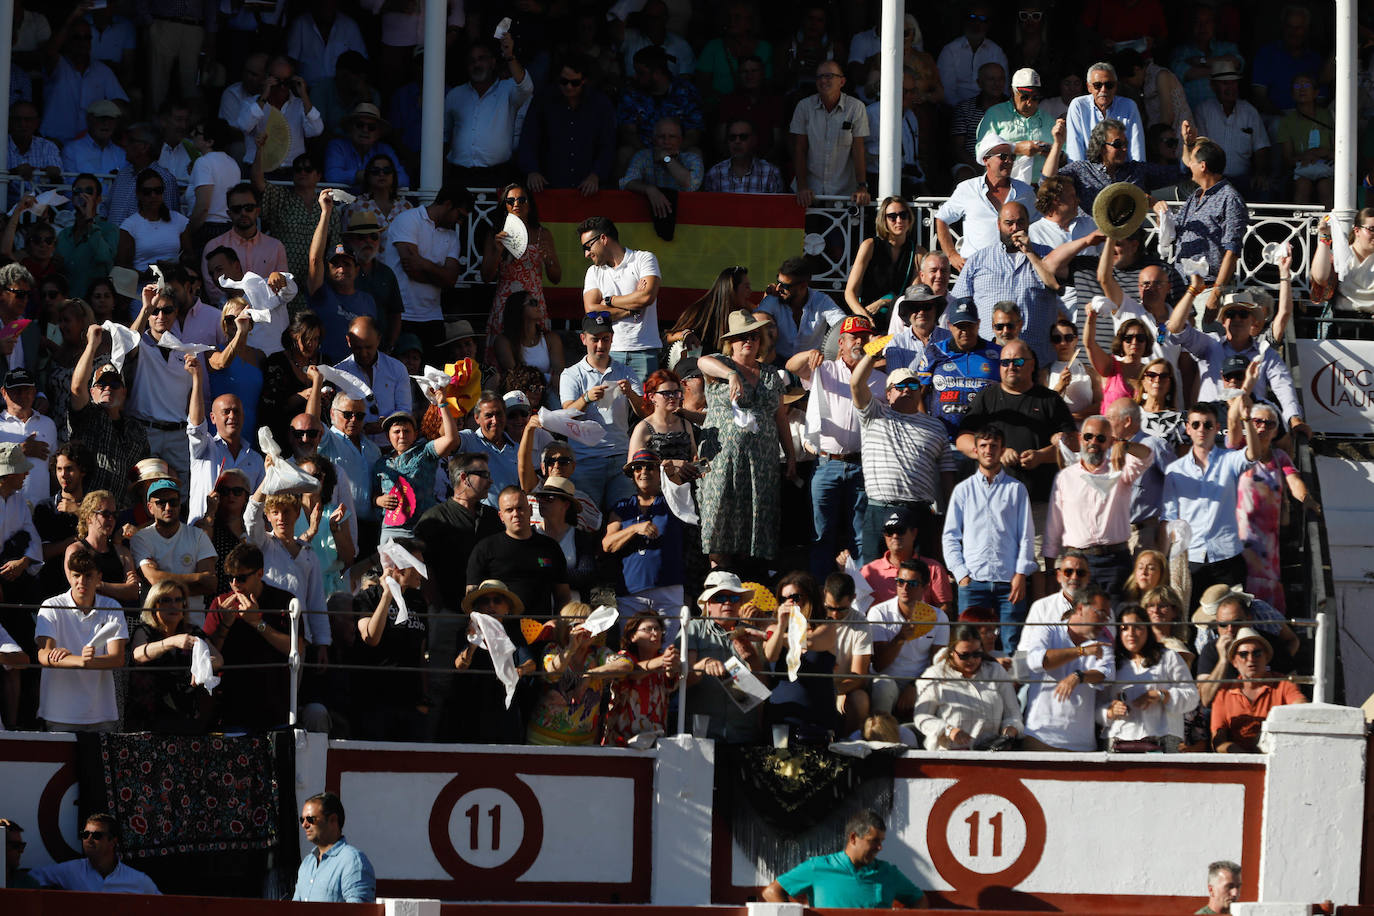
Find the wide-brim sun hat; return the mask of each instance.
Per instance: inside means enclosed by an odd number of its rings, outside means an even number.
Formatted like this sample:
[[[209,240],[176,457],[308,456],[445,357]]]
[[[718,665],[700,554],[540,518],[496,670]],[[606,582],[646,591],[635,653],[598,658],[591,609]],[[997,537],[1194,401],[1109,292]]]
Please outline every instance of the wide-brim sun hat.
[[[1140,228],[1150,210],[1148,198],[1141,188],[1128,182],[1116,182],[1103,189],[1094,200],[1092,215],[1097,228],[1110,238],[1117,240],[1128,238]]]

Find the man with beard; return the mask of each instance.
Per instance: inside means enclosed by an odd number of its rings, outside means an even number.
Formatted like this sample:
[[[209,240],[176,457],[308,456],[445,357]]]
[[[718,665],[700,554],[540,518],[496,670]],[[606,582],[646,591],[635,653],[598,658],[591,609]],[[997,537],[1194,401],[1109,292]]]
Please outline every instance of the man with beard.
[[[445,133],[452,139],[446,162],[450,180],[459,185],[471,187],[501,186],[509,179],[517,114],[534,93],[534,82],[514,54],[514,36],[508,32],[499,39],[499,52],[510,76],[498,80],[495,50],[490,42],[482,41],[473,44],[468,53],[468,81],[450,90],[444,100]]]
[[[245,271],[268,277],[274,272],[284,273],[290,271],[285,247],[282,242],[263,233],[259,227],[260,195],[251,183],[243,182],[229,189],[226,195],[226,203],[231,222],[230,229],[206,243],[205,252],[212,252],[223,246],[232,250]],[[215,282],[206,286],[206,291],[221,304],[224,299],[224,293]],[[210,269],[207,258],[202,257],[202,276],[219,279]]]
[[[1078,461],[1062,470],[1055,478],[1051,492],[1043,552],[1047,560],[1058,557],[1065,546],[1079,549],[1086,555],[1093,583],[1106,590],[1115,602],[1131,563],[1131,555],[1128,546],[1131,530],[1131,506],[1134,482],[1150,467],[1152,453],[1145,444],[1117,440],[1106,416],[1093,416],[1084,421],[1080,434],[1081,448]]]
[[[804,257],[792,257],[783,262],[778,269],[776,282],[768,285],[765,295],[756,310],[768,314],[777,329],[776,351],[784,358],[791,358],[797,351],[822,347],[830,326],[844,319],[845,313],[826,292],[811,288],[812,270]]]

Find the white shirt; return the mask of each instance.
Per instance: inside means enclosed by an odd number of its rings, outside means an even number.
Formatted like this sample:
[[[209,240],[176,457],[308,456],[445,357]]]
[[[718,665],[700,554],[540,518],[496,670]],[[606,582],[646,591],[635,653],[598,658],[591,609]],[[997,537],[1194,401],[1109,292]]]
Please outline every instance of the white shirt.
[[[1026,624],[1054,624],[1061,623],[1066,615],[1073,607],[1072,601],[1061,590],[1037,600],[1029,606],[1026,620]],[[1032,631],[1040,632],[1044,627],[1035,626],[1025,628],[1025,633],[1018,644],[1023,651],[1040,638],[1038,636],[1033,639],[1030,635]]]
[[[254,96],[248,94],[245,90],[241,81],[228,85],[222,93],[218,112],[218,116],[227,123],[237,128],[237,121],[241,112]],[[248,145],[253,145],[250,138],[245,138],[249,141]]]
[[[938,57],[937,65],[946,94],[946,102],[951,108],[978,95],[980,90],[977,81],[978,70],[986,63],[997,63],[1001,65],[1008,81],[1008,92],[1011,73],[1005,53],[996,43],[986,38],[980,44],[975,52],[966,36],[962,36],[942,47]]]
[[[1134,101],[1119,95],[1110,104],[1105,115],[1098,109],[1090,95],[1082,95],[1072,100],[1067,109],[1065,118],[1067,131],[1065,151],[1069,160],[1082,160],[1086,158],[1086,146],[1092,130],[1098,123],[1106,118],[1121,120],[1126,127],[1130,158],[1138,163],[1147,161],[1142,117]]]
[[[1137,660],[1118,660],[1115,680],[1133,682],[1129,685],[1119,684],[1100,691],[1098,699],[1098,721],[1107,728],[1107,737],[1125,740],[1138,740],[1167,736],[1184,737],[1184,716],[1198,706],[1199,694],[1186,665],[1177,653],[1168,649],[1161,649],[1159,662],[1151,668],[1143,668]],[[1152,704],[1142,711],[1131,704],[1150,689],[1166,690],[1170,697],[1164,705]],[[1105,713],[1114,699],[1123,699],[1130,710],[1129,717],[1108,722]]]
[[[1000,206],[989,197],[986,173],[960,182],[949,197],[938,209],[935,216],[949,226],[962,220],[962,235],[958,248],[961,255],[967,258],[980,249],[999,243],[997,216]],[[1010,178],[1011,189],[1005,203],[1019,202],[1026,206],[1030,220],[1038,220],[1039,214],[1035,207],[1035,192],[1026,183]]]
[[[41,547],[42,542],[33,525],[32,518],[33,507],[21,488],[1,503],[0,508],[4,513],[0,516],[0,545],[22,530],[29,533],[29,544],[24,553],[31,561],[26,574],[35,577],[43,564]]]
[[[370,371],[358,365],[355,358],[351,355],[334,367],[355,376],[366,382],[373,390],[374,398],[366,402],[368,414],[365,422],[379,422],[387,416],[397,411],[411,412],[412,406],[410,378],[404,364],[394,358],[378,351],[376,361]],[[368,437],[380,447],[387,445],[386,435],[378,433]]]
[[[1027,233],[1031,242],[1052,248],[1091,234],[1097,229],[1093,218],[1080,210],[1067,229],[1060,228],[1059,224],[1047,218],[1038,219],[1030,225]],[[1082,255],[1096,257],[1100,249],[1098,245],[1083,249]]]
[[[394,218],[389,225],[387,232],[389,243],[380,257],[395,274],[403,306],[403,319],[414,322],[443,321],[443,314],[440,303],[441,287],[413,279],[402,268],[395,243],[407,243],[415,245],[420,256],[441,266],[449,259],[458,260],[460,256],[458,235],[454,230],[439,228],[429,216],[427,207],[419,206],[405,211]]]
[[[1033,646],[1025,652],[1025,661],[1031,674],[1027,681],[1028,690],[1025,716],[1026,734],[1059,749],[1078,751],[1092,751],[1096,749],[1095,726],[1096,696],[1099,688],[1084,682],[1077,683],[1068,701],[1059,701],[1054,695],[1058,681],[1077,671],[1101,671],[1108,681],[1113,680],[1115,671],[1113,652],[1109,645],[1103,649],[1103,657],[1099,659],[1090,655],[1074,659],[1047,672],[1043,666],[1047,650],[1074,647],[1067,625],[1032,628],[1042,633],[1038,639],[1028,632],[1020,644],[1023,650],[1028,639]],[[1103,635],[1101,641],[1110,643],[1110,637]]]
[[[305,14],[298,17],[291,23],[287,35],[287,55],[299,62],[301,76],[311,85],[322,79],[334,77],[337,58],[347,51],[355,51],[366,58],[368,50],[357,22],[343,13],[336,13],[328,39],[323,37],[313,15]]]
[[[923,636],[904,642],[899,653],[887,667],[880,672],[886,676],[899,679],[916,678],[926,670],[936,649],[948,644],[948,618],[944,611],[933,607],[936,623]],[[876,656],[877,644],[894,639],[907,621],[898,607],[898,598],[893,598],[870,607],[867,615]]]
[[[174,208],[169,210],[169,220],[150,221],[137,212],[124,220],[119,227],[121,231],[128,234],[134,242],[133,265],[137,271],[145,271],[150,263],[161,260],[177,260],[181,251],[181,235],[189,223],[189,219]]]
[[[169,171],[180,186],[184,187],[189,177],[192,161],[185,141],[172,146],[164,143],[157,163]]]
[[[130,540],[130,548],[141,571],[145,562],[152,561],[161,572],[176,574],[190,574],[195,572],[198,564],[205,559],[215,559],[217,555],[209,536],[199,528],[181,523],[172,536],[167,538],[158,533],[156,525],[150,525],[138,531]],[[204,609],[206,601],[205,596],[193,596],[187,606]]]
[[[264,519],[264,503],[250,499],[244,512],[245,540],[262,549],[264,560],[264,582],[285,591],[300,600],[304,612],[305,634],[309,643],[315,646],[330,645],[332,639],[319,560],[309,545],[302,542],[300,551],[293,557],[279,539],[268,534]]]
[[[307,113],[301,98],[292,95],[280,110],[289,128],[290,142],[283,163],[288,165],[298,156],[305,152],[305,140],[320,135],[324,128],[323,119],[319,109],[313,105]],[[255,137],[266,129],[269,105],[265,108],[260,104],[257,95],[246,99],[241,109],[230,123],[244,133],[247,138]],[[243,162],[250,165],[254,160],[257,148],[254,142],[246,142]]]
[[[181,353],[158,346],[148,330],[139,335],[138,360],[130,393],[128,407],[130,415],[138,419],[162,422],[185,422],[191,389],[191,377],[186,370]]]
[[[1237,101],[1230,115],[1226,114],[1219,101],[1212,98],[1203,101],[1198,105],[1195,112],[1199,133],[1217,142],[1226,154],[1225,176],[1233,178],[1245,177],[1251,173],[1251,159],[1258,150],[1268,148],[1271,144],[1262,119],[1256,108],[1243,99]]]
[[[947,649],[940,653],[917,683],[917,697],[913,720],[913,726],[925,736],[927,749],[936,750],[940,735],[952,728],[959,728],[971,737],[973,748],[995,739],[1004,727],[1015,727],[1020,734],[1024,729],[1014,686],[999,662],[985,660],[973,678],[966,678],[949,663],[950,657]]]
[[[807,379],[802,380],[804,388],[811,392],[806,413],[808,439],[815,443],[819,453],[850,455],[860,452],[862,443],[859,414],[854,404],[850,383],[853,372],[840,358],[823,360]],[[880,373],[869,373],[868,386],[873,397],[885,400],[886,376]]]
[[[211,187],[209,207],[205,219],[208,223],[225,223],[230,221],[226,207],[227,191],[242,180],[239,167],[228,154],[214,150],[196,159],[190,170],[189,178],[183,182],[186,186],[185,209],[188,214],[194,211],[199,187],[207,186]]]
[[[511,159],[514,145],[517,113],[533,95],[534,85],[527,70],[519,84],[511,79],[496,80],[481,96],[468,82],[457,86],[446,94],[444,102],[444,135],[450,146],[446,161],[459,167],[486,167],[504,164]]]
[[[54,451],[58,445],[55,422],[35,410],[26,422],[6,411],[0,417],[0,442],[22,442],[31,434],[36,434],[38,440],[47,444]],[[21,493],[34,505],[47,500],[51,494],[51,478],[47,461],[30,457],[30,471],[26,478]]]
[[[656,256],[648,251],[625,248],[620,264],[604,266],[591,265],[587,269],[584,280],[584,291],[593,290],[599,291],[601,297],[627,295],[636,292],[642,277],[662,277]],[[658,332],[657,301],[656,297],[644,309],[633,315],[613,321],[612,351],[658,350],[663,345]]]
[[[39,717],[56,722],[82,725],[114,721],[119,718],[112,669],[93,671],[73,669],[45,668],[41,671]],[[105,643],[97,643],[93,646],[98,656],[104,654],[110,642],[129,639],[124,615],[115,600],[106,596],[96,595],[93,609],[88,613],[80,613],[69,591],[43,601],[37,616],[36,638],[50,637],[56,646],[78,656],[100,628],[108,623],[116,624],[117,630]]]
[[[265,476],[264,458],[243,441],[236,457],[218,434],[211,436],[208,421],[203,421],[198,425],[186,424],[190,448],[190,481],[188,511],[188,521],[192,524],[204,515],[208,496],[223,470],[234,468],[241,470],[248,476],[250,492],[255,491]]]
[[[783,304],[776,296],[766,295],[756,309],[771,315],[778,330],[776,349],[782,357],[790,357],[799,351],[822,348],[831,325],[842,320],[847,313],[838,306],[830,295],[818,289],[810,288],[808,297],[802,309],[800,320],[794,318],[791,306]]]
[[[160,892],[151,878],[121,861],[117,863],[114,870],[107,876],[102,877],[85,857],[64,862],[35,868],[30,871],[30,876],[42,886],[74,891],[159,895]]]
[[[796,105],[789,128],[790,135],[806,135],[808,141],[807,160],[808,188],[818,195],[848,196],[856,189],[858,178],[855,174],[852,161],[854,140],[866,138],[870,132],[866,109],[863,103],[851,96],[841,94],[834,108],[828,111],[820,95],[816,94],[805,98]]]

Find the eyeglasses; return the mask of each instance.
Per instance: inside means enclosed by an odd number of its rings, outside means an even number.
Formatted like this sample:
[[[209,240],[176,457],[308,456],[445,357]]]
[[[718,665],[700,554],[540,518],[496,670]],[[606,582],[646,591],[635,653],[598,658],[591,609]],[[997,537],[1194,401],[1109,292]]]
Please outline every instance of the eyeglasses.
[[[827,603],[823,605],[825,611],[830,614],[841,614],[847,612],[850,608],[847,606],[842,606],[832,605]]]
[[[1094,82],[1090,84],[1091,88],[1095,90],[1108,90],[1115,89],[1117,85],[1115,81],[1104,81],[1102,82]]]
[[[985,652],[978,650],[966,653],[962,653],[955,650],[951,650],[951,654],[960,661],[966,661],[985,658]]]
[[[1152,338],[1146,333],[1135,332],[1124,335],[1121,338],[1123,342],[1144,343],[1148,343]]]
[[[247,488],[238,486],[224,488],[216,491],[223,495],[232,496],[246,496],[249,492]]]
[[[117,513],[115,510],[103,509],[93,510],[92,515],[100,517],[113,519],[117,517]]]
[[[503,199],[505,206],[512,207],[524,205],[529,205],[529,198],[525,197],[518,197],[509,196]]]
[[[301,825],[314,825],[323,820],[323,816],[311,815],[302,815],[300,819]]]
[[[712,602],[726,604],[740,604],[743,600],[743,596],[738,594],[719,594],[714,596],[709,600]]]
[[[170,507],[180,506],[181,501],[179,496],[169,496],[165,497],[155,496],[150,500],[157,504]]]
[[[666,399],[672,399],[681,398],[684,392],[680,389],[663,390],[661,388],[653,393]]]
[[[185,597],[175,596],[162,597],[156,603],[160,607],[184,606],[186,602]]]
[[[727,139],[731,142],[741,142],[746,141],[752,138],[752,134],[748,132],[741,133],[734,133],[728,134]]]
[[[759,334],[756,332],[746,332],[748,333],[739,334],[732,338],[734,341],[741,342],[757,342],[759,339]]]
[[[584,81],[583,78],[559,78],[558,83],[563,86],[574,87],[581,86]]]
[[[321,431],[313,429],[293,429],[291,431],[294,438],[309,439],[317,438],[321,435]]]
[[[232,582],[236,584],[241,584],[248,581],[261,570],[256,569],[250,571],[237,574],[231,574],[229,577]]]
[[[582,243],[581,247],[584,253],[588,253],[596,242],[600,240],[601,236],[598,235],[592,239]],[[597,313],[588,313],[591,314],[599,314]]]
[[[804,600],[805,596],[801,593],[797,592],[793,592],[786,594],[782,594],[780,593],[778,597],[783,601],[799,601]]]
[[[1108,436],[1104,434],[1093,434],[1084,432],[1079,435],[1084,440],[1090,442],[1104,442],[1108,441]]]
[[[19,288],[6,287],[5,291],[12,295],[13,297],[27,299],[31,294],[31,290]]]
[[[380,129],[380,126],[378,122],[374,121],[354,120],[354,127],[370,132]]]
[[[1238,309],[1232,309],[1223,313],[1222,318],[1223,321],[1230,320],[1242,320],[1247,319],[1251,316],[1248,310]]]
[[[1071,342],[1077,339],[1077,334],[1051,334],[1051,339],[1052,343],[1062,343]]]
[[[312,164],[307,162],[308,163],[300,163],[293,166],[293,172],[296,174],[300,174],[313,172],[318,170]]]
[[[987,22],[989,17],[987,15],[974,13],[969,13],[967,17],[969,21]]]
[[[993,323],[994,330],[1001,331],[1016,327],[1016,322],[1005,322],[1003,323]]]
[[[1043,16],[1043,11],[1032,11],[1022,10],[1017,14],[1021,22],[1040,22]]]
[[[1001,367],[1010,367],[1019,368],[1024,367],[1027,362],[1027,358],[1023,357],[1015,358],[1003,358],[998,360]]]
[[[1003,161],[1011,161],[1015,159],[1015,153],[994,153],[985,158],[997,158]]]
[[[138,188],[138,193],[143,196],[160,196],[164,194],[164,188],[161,186],[146,186]]]
[[[604,310],[599,310],[586,313],[586,317],[599,321],[610,321],[612,318],[611,312]]]
[[[1256,427],[1264,428],[1277,427],[1278,424],[1276,420],[1269,418],[1263,418],[1251,417],[1247,419]]]
[[[346,420],[354,420],[363,419],[366,415],[365,411],[336,410],[335,412],[337,413]]]
[[[365,171],[369,175],[391,175],[395,173],[395,169],[390,166],[372,166]]]
[[[884,214],[885,218],[890,222],[903,221],[910,221],[912,217],[910,211],[906,210],[900,211],[890,211]]]
[[[548,459],[545,463],[546,466],[570,466],[574,464],[575,459],[570,456],[563,456],[559,455]]]
[[[1117,139],[1110,141],[1106,141],[1103,145],[1119,150],[1123,150],[1127,149],[1129,145],[1127,141],[1118,137]]]
[[[1374,234],[1374,226],[1368,225],[1359,225],[1354,227],[1357,230],[1362,230],[1369,233]]]
[[[904,381],[890,387],[903,392],[914,392],[919,391],[922,387],[921,383],[910,381]]]
[[[1258,649],[1253,650],[1242,650],[1235,653],[1236,657],[1244,659],[1259,659],[1263,657],[1263,651]]]
[[[91,387],[105,388],[111,390],[116,390],[124,387],[122,378],[116,374],[112,373],[108,374],[93,382]]]
[[[1158,381],[1162,379],[1169,378],[1169,373],[1162,371],[1147,371],[1143,373],[1145,378],[1151,380]]]
[[[915,588],[923,586],[919,579],[909,579],[898,577],[895,580],[895,584],[897,588]]]
[[[1091,574],[1088,568],[1076,567],[1060,567],[1059,572],[1063,577],[1070,578],[1087,577]]]
[[[95,831],[87,830],[82,830],[78,835],[81,840],[93,839],[96,840],[105,840],[112,835],[107,831],[99,830]]]
[[[489,471],[475,470],[463,472],[463,476],[481,479],[490,479],[491,475]]]
[[[258,208],[258,203],[244,203],[226,207],[230,213],[248,213],[255,212]]]
[[[819,74],[815,77],[817,82],[829,82],[843,77],[838,74],[826,73],[824,74]]]
[[[1200,429],[1209,430],[1215,428],[1215,423],[1212,421],[1190,421],[1188,427],[1194,429]]]

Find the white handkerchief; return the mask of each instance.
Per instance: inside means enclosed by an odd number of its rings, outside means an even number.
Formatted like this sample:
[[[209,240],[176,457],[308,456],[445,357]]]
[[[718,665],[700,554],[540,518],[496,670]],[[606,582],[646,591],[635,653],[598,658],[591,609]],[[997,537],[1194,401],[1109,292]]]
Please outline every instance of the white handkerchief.
[[[510,17],[504,17],[496,26],[493,37],[499,41],[508,34],[512,25],[512,21]]]
[[[789,681],[794,683],[797,679],[802,658],[806,648],[806,636],[808,625],[805,617],[800,610],[794,605],[790,612],[787,631],[788,647],[786,659],[786,665]]]
[[[258,430],[258,444],[263,455],[278,459],[282,458],[282,452],[271,431],[267,426],[260,426]]]
[[[754,433],[758,432],[758,418],[756,412],[739,407],[738,402],[732,401],[731,406],[733,414],[733,418],[735,425],[747,432]]]
[[[855,596],[851,606],[859,613],[865,615],[873,603],[873,591],[865,578],[861,575],[859,567],[854,557],[851,555],[846,558],[844,572],[849,575],[855,587]]]
[[[1111,314],[1114,308],[1113,304],[1105,295],[1096,295],[1091,298],[1091,307],[1099,317],[1107,316]]]
[[[526,252],[529,240],[527,228],[522,220],[513,213],[508,213],[503,228],[506,235],[502,240],[502,244],[514,258],[520,258]]]
[[[208,643],[203,638],[196,638],[193,645],[190,675],[192,685],[204,687],[207,693],[212,692],[219,685],[221,678],[214,673],[212,655]]]
[[[85,645],[89,647],[103,646],[110,640],[118,637],[120,630],[119,622],[115,620],[110,620],[100,626]]]
[[[397,626],[409,622],[409,615],[402,588],[399,582],[393,578],[387,577],[382,580],[390,593],[397,609],[395,619]]]
[[[331,195],[337,205],[345,206],[354,202],[357,200],[356,196],[342,189],[335,188],[331,190]]]
[[[222,289],[237,289],[241,291],[251,307],[246,312],[256,324],[264,324],[272,321],[272,313],[284,307],[286,303],[295,298],[298,290],[291,273],[282,273],[288,284],[279,293],[272,290],[266,279],[253,272],[246,272],[242,280],[231,280],[226,277],[219,277],[218,282]]]
[[[1089,486],[1105,499],[1109,497],[1110,493],[1121,477],[1121,472],[1116,470],[1110,470],[1104,473],[1088,473],[1083,476]]]
[[[665,499],[672,514],[686,524],[696,525],[701,522],[693,499],[691,486],[690,482],[679,484],[672,481],[666,472],[661,470],[661,486]]]
[[[417,558],[398,542],[394,541],[389,541],[378,547],[378,552],[383,562],[384,567],[388,566],[399,569],[414,568],[423,578],[428,579],[426,564]]]
[[[443,391],[451,382],[451,377],[439,369],[427,365],[423,367],[421,375],[412,375],[411,377],[426,395],[432,399],[434,391]]]
[[[513,660],[515,647],[499,621],[495,617],[477,612],[472,612],[470,619],[477,631],[470,639],[476,645],[486,649],[491,656],[496,675],[506,689],[506,708],[510,707],[518,680],[518,676]]]
[[[553,433],[565,436],[584,446],[596,445],[605,435],[606,429],[597,421],[581,419],[577,413],[569,409],[550,410],[541,406],[539,413],[540,420],[546,430]]]
[[[1199,276],[1206,277],[1210,269],[1208,262],[1205,258],[1181,258],[1177,258],[1176,265],[1179,272],[1186,278],[1190,278],[1195,274]]]
[[[1173,248],[1177,235],[1177,230],[1175,220],[1171,211],[1166,210],[1163,216],[1159,217],[1158,246],[1162,256],[1168,261],[1173,259]]]
[[[320,365],[316,367],[326,382],[331,384],[342,393],[353,400],[373,400],[373,391],[369,386],[355,375],[328,365]]]
[[[102,327],[111,337],[111,350],[110,357],[117,370],[122,372],[127,354],[137,350],[139,338],[138,333],[127,327],[110,320],[102,322]]]
[[[594,637],[610,629],[619,619],[618,608],[604,605],[597,608],[584,620],[580,626],[590,637]]]
[[[184,343],[170,331],[165,331],[157,343],[160,347],[178,352],[195,355],[209,351],[214,351],[215,347],[210,345],[190,343]]]

